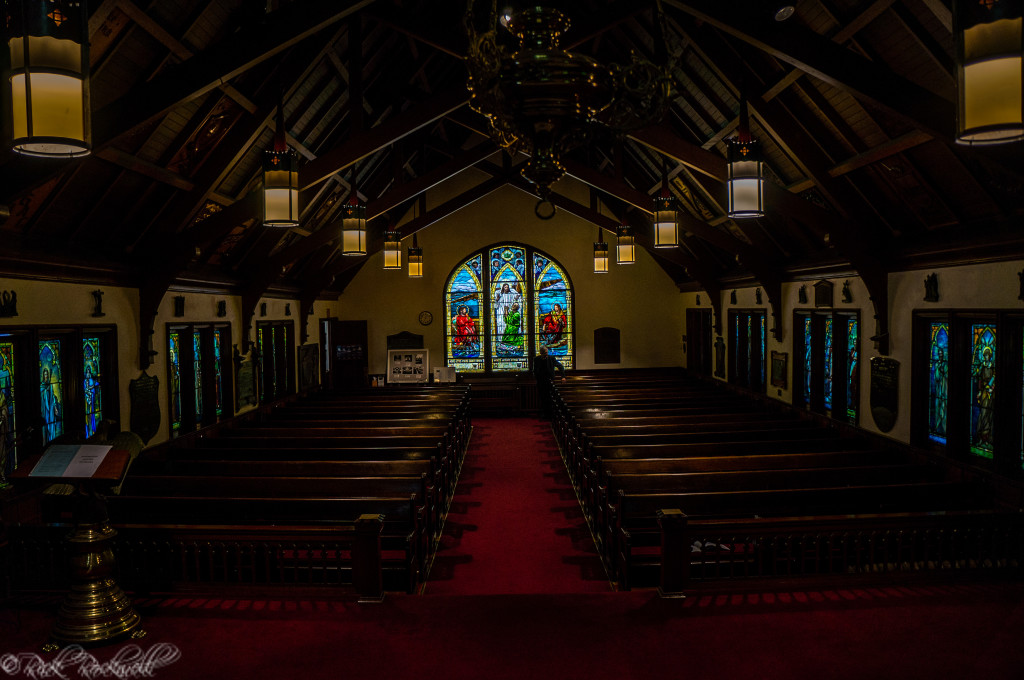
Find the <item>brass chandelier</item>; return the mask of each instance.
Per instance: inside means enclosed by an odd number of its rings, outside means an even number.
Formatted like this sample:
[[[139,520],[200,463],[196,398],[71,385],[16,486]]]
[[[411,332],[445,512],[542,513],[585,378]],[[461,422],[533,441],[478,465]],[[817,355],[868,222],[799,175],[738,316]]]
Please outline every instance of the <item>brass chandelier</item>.
[[[549,199],[552,185],[565,174],[562,155],[589,142],[599,132],[621,133],[659,121],[668,106],[672,78],[667,65],[659,66],[634,53],[628,65],[604,65],[589,56],[571,53],[560,47],[560,37],[570,28],[569,18],[557,9],[531,5],[498,13],[496,3],[492,1],[486,30],[478,32],[473,10],[474,0],[468,0],[465,23],[469,39],[468,57],[470,107],[488,118],[492,138],[503,148],[531,156],[521,174],[535,186],[540,199],[534,211],[539,218],[548,219],[554,215],[554,206]],[[662,30],[660,3],[656,3],[656,28]],[[664,54],[664,45],[658,45],[655,51]],[[512,35],[518,40],[518,47],[511,44]]]

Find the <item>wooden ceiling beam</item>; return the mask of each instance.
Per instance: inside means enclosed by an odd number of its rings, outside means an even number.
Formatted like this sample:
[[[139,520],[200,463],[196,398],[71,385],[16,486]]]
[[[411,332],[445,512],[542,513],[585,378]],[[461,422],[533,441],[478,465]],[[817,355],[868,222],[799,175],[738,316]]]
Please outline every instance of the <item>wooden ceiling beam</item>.
[[[917,127],[941,138],[953,139],[954,107],[953,103],[832,41],[794,22],[765,22],[761,17],[745,16],[714,0],[664,0],[666,4],[709,24],[717,29],[807,73],[882,108],[910,122]]]
[[[396,141],[448,115],[468,103],[469,97],[463,86],[437,95],[386,121],[368,130],[364,133],[324,153],[300,169],[299,177],[301,190],[305,191],[362,159],[392,144]]]

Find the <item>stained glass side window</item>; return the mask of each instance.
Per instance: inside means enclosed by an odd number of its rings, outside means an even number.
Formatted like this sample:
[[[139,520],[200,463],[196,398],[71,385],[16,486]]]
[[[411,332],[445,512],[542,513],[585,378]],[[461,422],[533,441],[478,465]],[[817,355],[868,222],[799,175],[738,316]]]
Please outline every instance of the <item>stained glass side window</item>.
[[[996,327],[992,324],[972,324],[971,381],[970,399],[971,407],[970,449],[973,454],[989,459],[993,458],[993,419],[995,371]]]
[[[103,403],[101,367],[102,363],[100,337],[86,337],[82,339],[83,347],[83,390],[85,409],[85,437],[94,435],[103,417]]]
[[[572,293],[565,273],[560,267],[548,258],[538,253],[533,253],[533,262],[535,305],[534,347],[535,353],[539,353],[541,346],[547,347],[550,355],[555,356],[566,369],[573,369],[573,362]]]
[[[266,401],[268,395],[267,390],[267,378],[266,363],[268,359],[266,352],[266,346],[264,341],[265,331],[265,327],[258,327],[257,332],[257,348],[261,363],[260,388],[260,402]]]
[[[478,254],[464,262],[450,279],[446,295],[446,343],[447,365],[455,367],[458,372],[479,372],[484,370],[484,355],[485,347],[481,339],[483,331],[482,327],[484,307],[483,301],[482,268],[483,256]]]
[[[803,372],[803,399],[806,405],[810,405],[811,395],[812,373],[812,321],[810,316],[805,316],[803,324],[803,338],[804,354],[803,361],[804,365]]]
[[[17,452],[15,448],[16,434],[15,373],[15,350],[13,342],[6,340],[0,340],[0,478],[7,478],[17,465]]]
[[[180,432],[182,423],[181,394],[180,346],[181,333],[173,330],[169,335],[170,391],[170,420],[172,433]]]
[[[948,349],[949,328],[947,322],[937,322],[930,325],[929,393],[929,425],[928,429],[929,439],[941,444],[946,444],[948,395],[948,372],[949,368]]]
[[[203,381],[201,341],[201,331],[195,330],[192,335],[194,383],[195,421],[199,424],[203,419]]]
[[[502,246],[489,251],[490,271],[491,335],[490,342],[492,359],[491,366],[493,371],[528,371],[527,345],[526,272],[525,253],[522,248],[514,246]]]
[[[752,381],[753,376],[752,369],[752,349],[754,345],[753,324],[753,315],[747,315],[747,346],[746,350],[747,366],[747,380],[749,385]]]
[[[223,388],[222,363],[222,337],[223,331],[219,330],[214,330],[213,337],[214,384],[214,402],[215,414],[219,419],[223,414]]]
[[[39,363],[40,379],[41,413],[43,421],[43,440],[44,446],[64,432],[63,413],[62,370],[61,341],[56,339],[39,341]]]
[[[833,364],[833,357],[832,353],[833,345],[833,318],[826,318],[825,323],[825,344],[824,367],[824,405],[826,410],[831,410],[832,406]]]
[[[761,373],[761,385],[766,385],[766,366],[767,362],[766,337],[767,329],[766,318],[763,314],[759,316],[760,323],[761,361],[760,371]]]
[[[858,334],[858,322],[856,318],[848,318],[847,323],[847,416],[851,421],[856,420],[859,402],[859,367]]]

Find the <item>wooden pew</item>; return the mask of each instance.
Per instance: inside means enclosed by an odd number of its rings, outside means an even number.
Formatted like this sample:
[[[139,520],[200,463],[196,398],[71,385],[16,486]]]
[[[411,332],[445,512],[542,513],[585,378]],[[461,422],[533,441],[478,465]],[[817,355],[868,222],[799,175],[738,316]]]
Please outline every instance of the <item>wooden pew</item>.
[[[111,521],[116,524],[145,524],[206,526],[227,524],[236,525],[271,526],[279,525],[340,526],[352,525],[360,516],[367,514],[382,514],[384,519],[381,541],[385,574],[391,582],[401,581],[403,589],[410,593],[414,592],[419,576],[420,557],[418,553],[420,529],[418,525],[415,498],[411,495],[407,497],[386,498],[370,497],[348,498],[187,497],[173,496],[112,496],[107,500]]]

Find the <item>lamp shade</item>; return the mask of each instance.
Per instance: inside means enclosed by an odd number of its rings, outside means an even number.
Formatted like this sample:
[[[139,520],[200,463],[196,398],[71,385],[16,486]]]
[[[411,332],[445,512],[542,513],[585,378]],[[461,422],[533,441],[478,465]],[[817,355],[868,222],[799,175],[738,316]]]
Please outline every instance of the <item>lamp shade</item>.
[[[631,264],[635,262],[635,243],[632,228],[624,224],[617,227],[617,245],[616,250],[617,260],[617,264]]]
[[[395,230],[386,230],[384,236],[384,245],[383,250],[384,264],[383,268],[386,270],[397,270],[402,268],[401,233]]]
[[[728,146],[728,180],[727,213],[730,218],[755,218],[764,216],[763,187],[763,163],[761,159],[757,142],[753,140],[743,141],[731,139]]]
[[[413,236],[413,245],[408,250],[408,276],[411,278],[419,278],[423,276],[423,253],[417,242],[415,233]]]
[[[599,227],[598,234],[598,241],[594,242],[594,273],[608,273],[609,269],[609,251],[608,244],[604,242],[601,229]]]
[[[264,184],[263,221],[264,226],[288,228],[299,226],[298,189],[298,175],[295,151],[285,145],[275,144],[273,148],[264,151],[263,160],[263,180]]]
[[[361,256],[366,255],[366,226],[365,207],[358,199],[354,191],[351,199],[343,208],[342,231],[342,254],[348,256]]]
[[[677,247],[678,243],[678,215],[677,202],[668,192],[664,192],[654,199],[654,248],[661,248]]]
[[[64,158],[86,156],[91,151],[91,133],[89,95],[89,55],[84,2],[45,2],[41,0],[23,0],[5,3],[8,14],[8,48],[10,59],[9,96],[12,150],[20,154],[39,157]]]
[[[1024,54],[1024,31],[1021,23],[1024,12],[1024,0],[954,0],[953,7],[958,92],[957,143],[968,145],[985,145],[1011,142],[1024,139],[1024,70],[1021,65]]]

